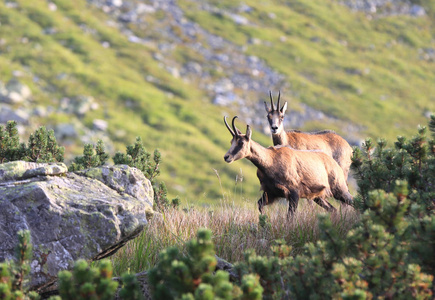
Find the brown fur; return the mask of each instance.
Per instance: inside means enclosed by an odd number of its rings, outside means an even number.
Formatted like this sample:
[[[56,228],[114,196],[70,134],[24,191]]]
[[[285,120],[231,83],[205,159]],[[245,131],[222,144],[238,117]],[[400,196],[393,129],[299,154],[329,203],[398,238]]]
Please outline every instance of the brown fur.
[[[281,146],[265,148],[251,139],[251,130],[248,124],[246,135],[242,134],[234,126],[234,117],[233,122],[233,131],[227,126],[233,136],[231,147],[226,154],[224,158],[226,162],[230,163],[241,158],[247,158],[258,168],[257,175],[260,181],[263,192],[263,196],[258,201],[258,206],[261,213],[262,207],[272,203],[279,198],[286,198],[289,202],[289,213],[295,212],[300,197],[314,200],[318,204],[326,209],[331,211],[335,210],[325,198],[332,197],[345,203],[351,204],[353,200],[348,190],[344,174],[342,170],[336,161],[322,151],[314,150],[297,150],[287,146]]]
[[[267,116],[272,133],[273,145],[288,145],[299,150],[307,150],[320,149],[333,158],[343,170],[345,178],[347,179],[351,163],[351,158],[353,150],[347,141],[333,131],[328,130],[309,133],[295,130],[288,131],[286,132],[283,127],[283,122],[284,116],[287,106],[287,101],[280,109],[279,104],[279,99],[278,97],[277,109],[274,108],[272,98],[271,99],[271,106],[270,110],[265,102],[265,108],[268,114]]]

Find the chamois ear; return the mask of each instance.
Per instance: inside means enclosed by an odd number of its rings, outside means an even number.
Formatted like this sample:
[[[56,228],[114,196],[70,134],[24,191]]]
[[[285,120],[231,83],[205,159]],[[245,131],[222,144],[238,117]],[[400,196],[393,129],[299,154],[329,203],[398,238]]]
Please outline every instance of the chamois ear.
[[[282,114],[285,114],[285,112],[287,108],[287,102],[285,102],[285,103],[281,109],[282,110],[280,110]]]
[[[251,139],[252,133],[251,127],[248,125],[247,124],[246,137],[249,139]]]
[[[268,114],[271,110],[267,105],[266,101],[264,101],[265,109]]]

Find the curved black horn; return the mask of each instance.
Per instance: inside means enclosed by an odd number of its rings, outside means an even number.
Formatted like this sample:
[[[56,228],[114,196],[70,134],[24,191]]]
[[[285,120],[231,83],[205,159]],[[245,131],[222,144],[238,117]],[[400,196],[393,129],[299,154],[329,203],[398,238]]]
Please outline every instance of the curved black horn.
[[[236,128],[234,123],[236,118],[238,118],[238,116],[234,116],[236,117],[233,117],[232,121],[232,125],[235,135],[238,136],[238,130]]]
[[[274,111],[274,106],[273,102],[272,95],[271,91],[269,91],[270,95],[271,109],[271,111]]]
[[[234,137],[235,134],[228,124],[226,120],[226,116],[224,116],[224,122],[228,130],[229,130],[233,137]]]
[[[277,110],[280,110],[280,90],[279,92],[277,106]]]

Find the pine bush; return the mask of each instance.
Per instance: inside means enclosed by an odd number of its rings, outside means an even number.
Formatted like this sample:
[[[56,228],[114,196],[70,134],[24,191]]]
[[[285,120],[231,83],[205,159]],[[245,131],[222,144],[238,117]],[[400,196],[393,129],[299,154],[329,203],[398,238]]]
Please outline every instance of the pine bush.
[[[59,296],[50,297],[49,300],[63,300],[92,299],[107,300],[114,299],[118,286],[118,282],[112,280],[112,266],[110,260],[105,259],[100,262],[97,267],[91,267],[85,260],[81,259],[75,262],[72,272],[65,270],[58,273]],[[140,286],[135,275],[126,273],[122,275],[121,281],[123,285],[119,292],[120,299],[129,300],[143,300],[143,295]]]
[[[210,231],[205,229],[200,229],[197,234],[197,238],[192,240],[187,243],[187,255],[180,254],[178,249],[174,247],[170,247],[162,251],[159,255],[159,262],[149,273],[149,282],[155,299],[243,299],[261,299],[262,289],[257,277],[254,275],[243,277],[241,288],[234,285],[229,281],[229,274],[223,271],[218,271],[213,274],[217,264]]]
[[[120,291],[119,295],[121,299],[136,300],[143,300],[144,298],[142,291],[136,276],[133,274],[132,274],[127,273],[123,274],[121,279],[123,284],[123,286]]]
[[[30,269],[30,260],[32,257],[32,245],[30,241],[30,231],[18,231],[18,244],[15,249],[15,261],[7,261],[0,264],[0,299],[5,300],[15,300],[22,299],[26,300],[31,299],[31,300],[40,298],[36,292],[28,291],[27,288],[27,282]]]
[[[126,146],[126,153],[117,152],[113,158],[114,164],[125,164],[131,167],[134,167],[142,171],[146,178],[149,179],[153,187],[155,208],[162,210],[171,206],[174,207],[178,207],[180,203],[179,199],[176,198],[171,201],[167,198],[167,189],[164,182],[157,182],[156,177],[160,175],[160,165],[162,160],[161,155],[158,149],[154,150],[153,156],[151,159],[151,154],[146,150],[140,137],[137,137],[135,144]]]
[[[161,155],[158,149],[155,150],[153,158],[151,161],[151,154],[146,150],[140,137],[136,137],[136,142],[132,145],[128,145],[126,149],[126,153],[117,152],[113,158],[115,164],[125,164],[136,168],[140,170],[144,173],[145,177],[149,179],[154,186],[155,183],[155,178],[161,173],[159,168],[161,161]]]
[[[428,211],[434,210],[435,205],[435,117],[432,114],[429,126],[432,134],[431,138],[427,136],[427,127],[419,127],[417,135],[416,135],[408,141],[405,137],[399,136],[394,144],[394,148],[387,148],[387,144],[385,140],[379,139],[375,145],[371,139],[367,139],[363,145],[362,149],[354,148],[354,154],[352,158],[352,168],[357,179],[359,188],[359,196],[355,199],[360,208],[363,210],[367,208],[368,196],[371,190],[381,189],[387,192],[393,192],[396,182],[404,180],[408,183],[408,189],[410,190],[409,199],[414,203],[419,204]]]
[[[17,123],[14,121],[8,121],[6,126],[0,125],[0,163],[3,163],[21,159],[19,158],[25,156],[25,144],[20,144],[17,127]]]
[[[109,155],[105,153],[104,144],[102,140],[98,140],[96,146],[89,144],[84,144],[83,156],[76,157],[72,163],[69,167],[69,171],[77,171],[90,168],[97,167],[103,165],[108,161]]]
[[[110,260],[102,260],[100,263],[98,268],[90,267],[85,260],[81,259],[75,262],[72,273],[66,270],[59,272],[59,292],[60,296],[50,298],[50,300],[58,300],[95,299],[108,300],[113,299],[118,286],[118,282],[112,280],[112,268]]]
[[[30,135],[28,143],[26,150],[26,161],[35,162],[62,162],[64,158],[64,154],[65,148],[58,145],[53,130],[47,130],[44,126],[40,126],[35,132]]]
[[[63,162],[65,148],[58,145],[53,130],[47,130],[43,125],[30,135],[27,146],[23,143],[20,143],[18,133],[16,121],[8,121],[5,127],[1,125],[0,128],[0,163],[3,163],[11,161],[22,160],[32,162]]]

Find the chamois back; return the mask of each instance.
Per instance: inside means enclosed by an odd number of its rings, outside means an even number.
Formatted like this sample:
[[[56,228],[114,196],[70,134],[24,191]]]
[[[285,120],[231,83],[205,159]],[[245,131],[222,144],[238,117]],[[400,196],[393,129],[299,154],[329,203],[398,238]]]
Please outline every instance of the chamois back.
[[[289,145],[295,149],[302,150],[318,149],[323,151],[334,159],[343,170],[345,178],[347,179],[351,163],[352,149],[348,142],[333,131],[322,131],[310,133],[295,131],[288,131],[284,140],[280,135],[272,135],[273,139],[274,145]]]

